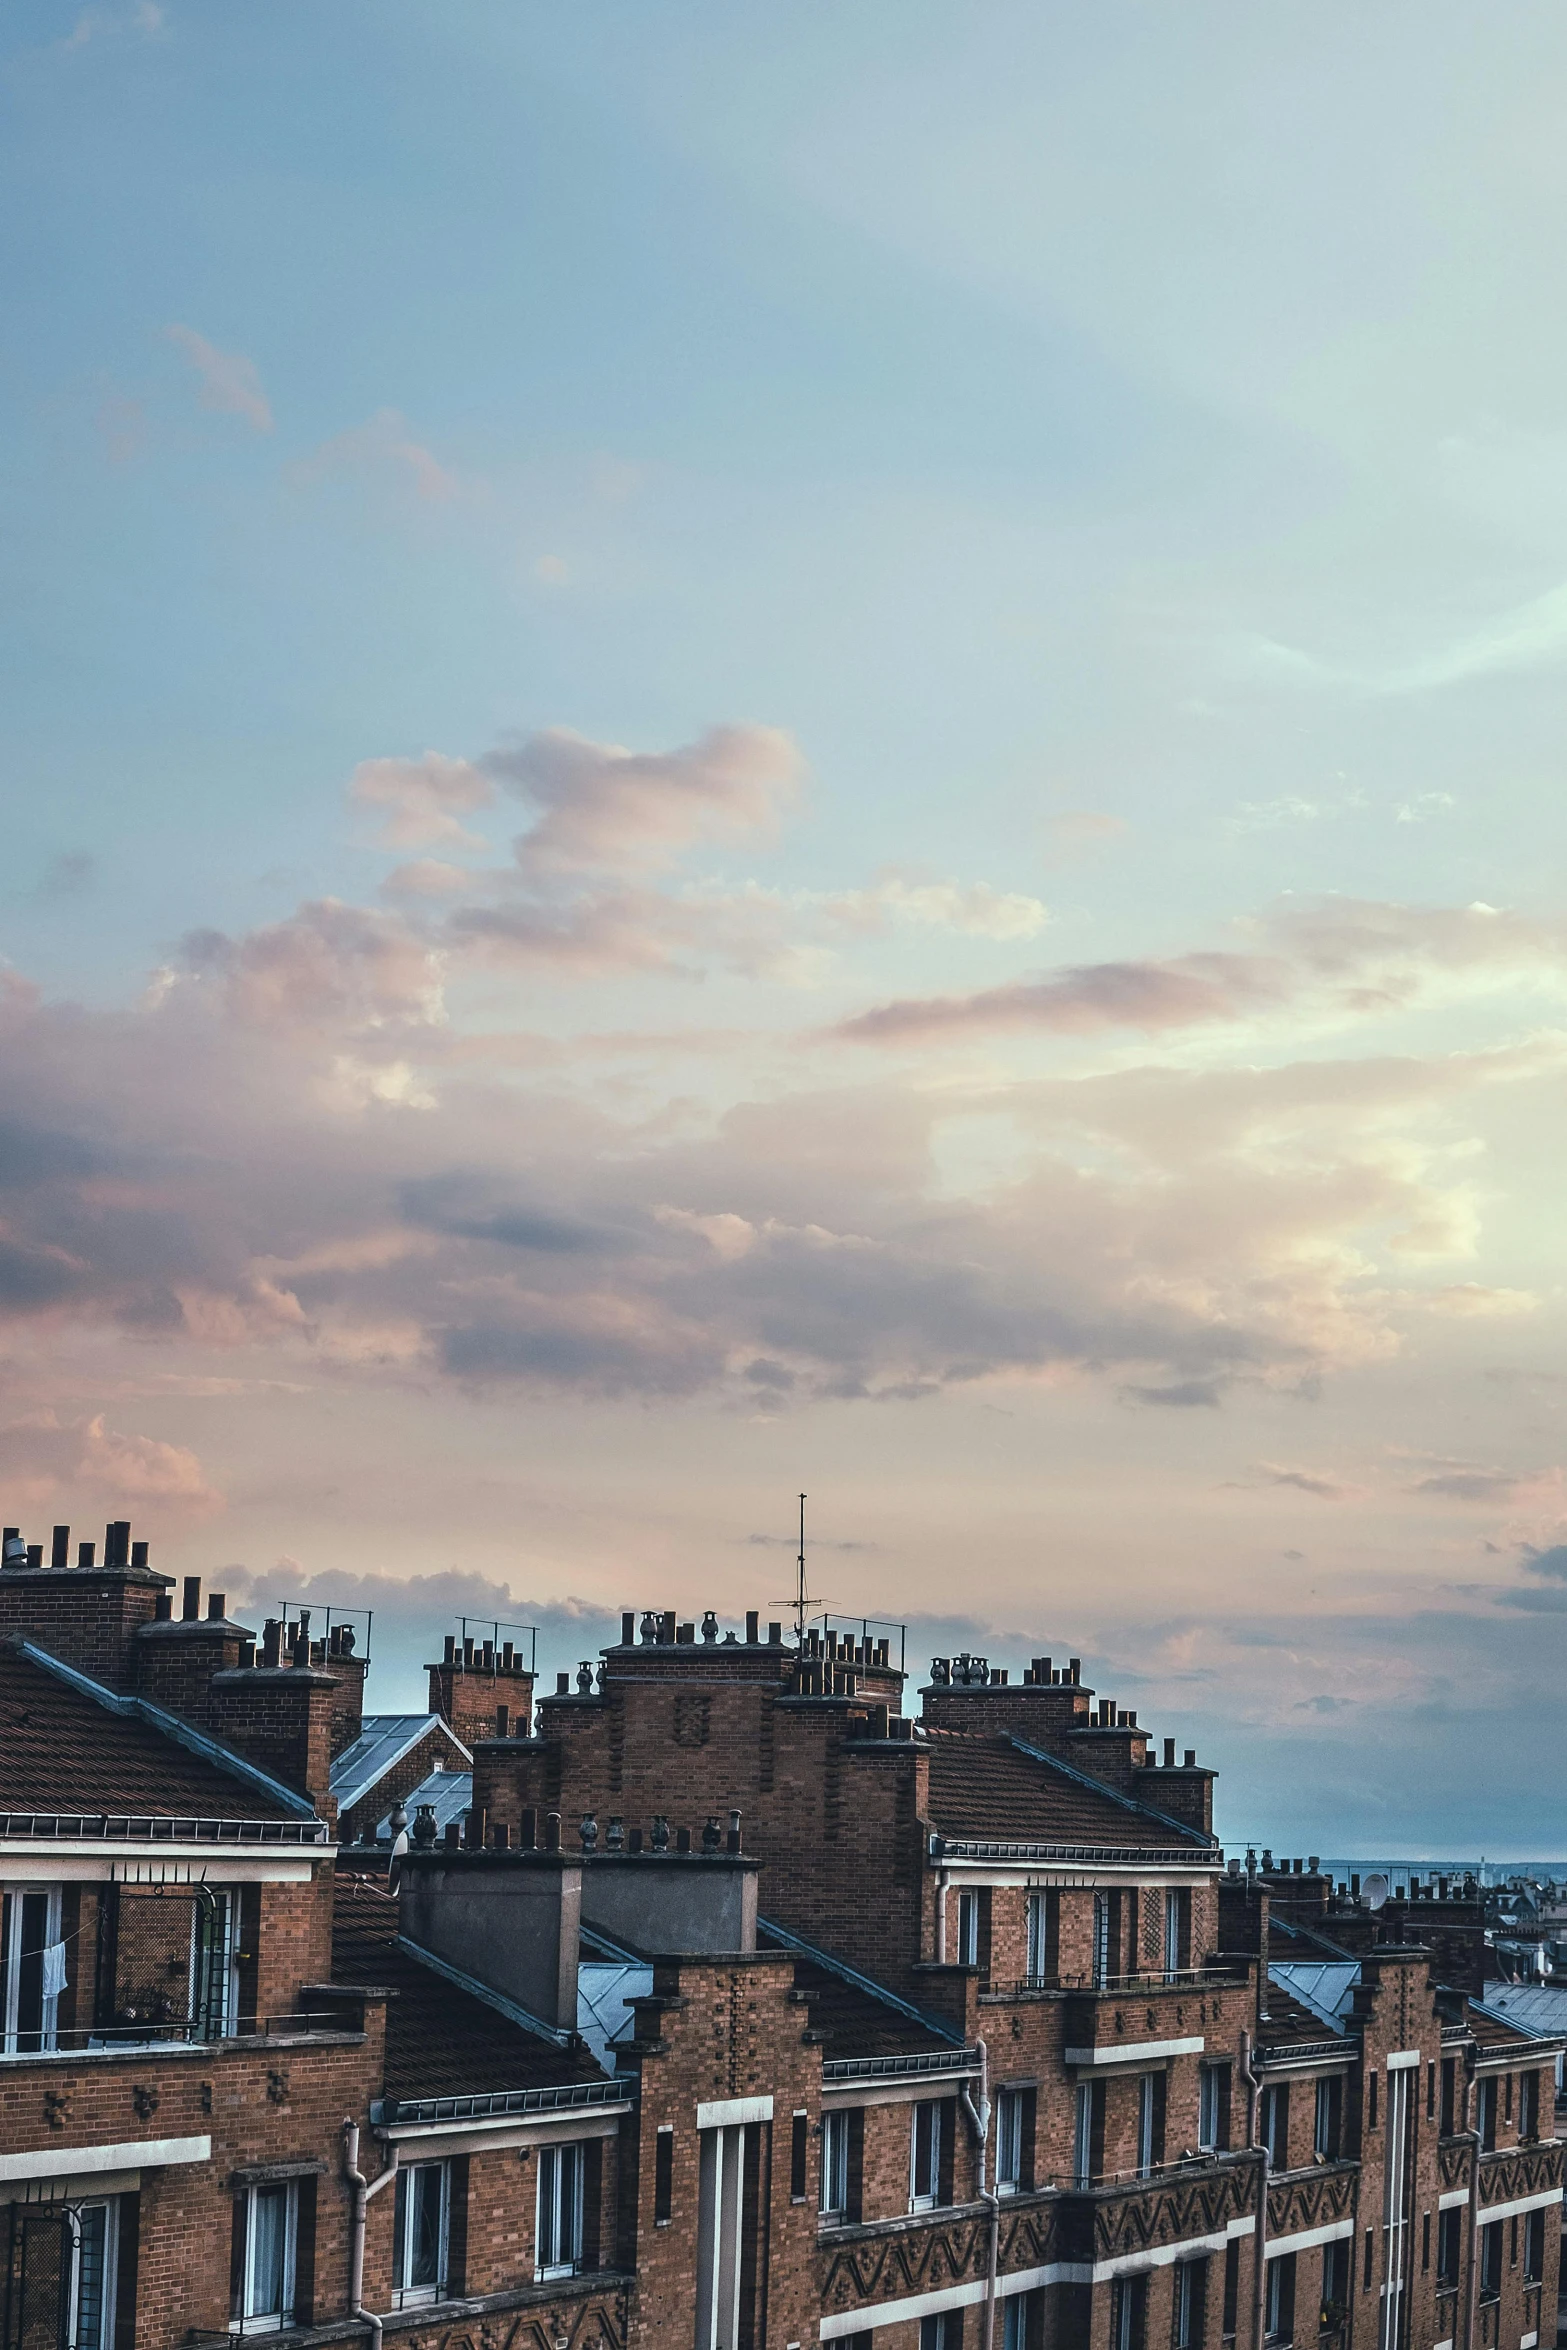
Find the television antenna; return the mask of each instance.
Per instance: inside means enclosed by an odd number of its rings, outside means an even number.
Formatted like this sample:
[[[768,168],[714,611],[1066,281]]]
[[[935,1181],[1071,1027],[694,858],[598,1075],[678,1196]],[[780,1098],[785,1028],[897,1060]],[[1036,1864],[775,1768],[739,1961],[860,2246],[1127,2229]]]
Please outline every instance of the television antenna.
[[[825,1604],[821,1596],[809,1594],[807,1587],[805,1540],[805,1504],[808,1496],[802,1492],[799,1496],[799,1513],[797,1567],[797,1586],[795,1594],[786,1599],[770,1599],[768,1605],[791,1606],[795,1609],[797,1648],[803,1653],[807,1613]]]

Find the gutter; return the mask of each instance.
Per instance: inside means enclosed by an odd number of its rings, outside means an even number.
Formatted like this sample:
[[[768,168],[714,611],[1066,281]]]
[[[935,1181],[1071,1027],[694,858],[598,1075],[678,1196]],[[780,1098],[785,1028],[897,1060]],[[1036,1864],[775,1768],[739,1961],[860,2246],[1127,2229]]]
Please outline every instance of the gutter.
[[[382,2350],[383,2318],[363,2307],[364,2257],[368,2200],[397,2176],[399,2156],[396,2143],[391,2144],[387,2165],[371,2183],[358,2169],[360,2132],[357,2123],[346,2117],[342,2125],[344,2141],[344,2178],[355,2194],[351,2222],[349,2315],[369,2326],[371,2350]]]
[[[993,2185],[987,2187],[987,2145],[991,2108],[989,2093],[987,2043],[979,2037],[976,2044],[980,2065],[980,2095],[977,2110],[966,2082],[961,2093],[961,2102],[977,2140],[979,2161],[978,2199],[986,2205],[989,2217],[987,2266],[982,2350],[994,2350],[994,2328],[999,2250],[999,2188]]]
[[[1252,2033],[1244,2028],[1241,2033],[1239,2071],[1248,2091],[1248,2144],[1261,2153],[1257,2208],[1254,2237],[1254,2264],[1253,2350],[1264,2350],[1266,2311],[1266,2247],[1270,2159],[1267,2147],[1259,2141],[1257,2133],[1260,2122],[1260,2083],[1252,2062]]]

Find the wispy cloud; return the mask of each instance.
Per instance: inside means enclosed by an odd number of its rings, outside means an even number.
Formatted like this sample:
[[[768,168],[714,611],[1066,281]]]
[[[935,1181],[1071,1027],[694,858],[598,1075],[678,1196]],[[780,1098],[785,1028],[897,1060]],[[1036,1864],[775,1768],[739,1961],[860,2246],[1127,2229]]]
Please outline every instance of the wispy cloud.
[[[335,435],[290,469],[292,480],[304,486],[342,476],[360,476],[411,492],[422,504],[444,506],[457,501],[463,486],[457,474],[415,435],[409,421],[400,411],[383,407],[362,424]]]
[[[254,361],[242,354],[222,352],[195,329],[180,323],[167,328],[168,338],[181,350],[199,377],[201,405],[213,411],[237,415],[259,432],[268,433],[274,429],[273,413]]]

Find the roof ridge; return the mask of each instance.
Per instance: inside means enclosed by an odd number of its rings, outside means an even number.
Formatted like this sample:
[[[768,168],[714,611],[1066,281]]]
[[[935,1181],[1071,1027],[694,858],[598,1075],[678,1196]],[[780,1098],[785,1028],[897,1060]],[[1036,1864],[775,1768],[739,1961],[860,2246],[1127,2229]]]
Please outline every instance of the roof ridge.
[[[1047,1750],[1037,1747],[1014,1732],[1003,1732],[1002,1737],[1014,1749],[1052,1767],[1082,1787],[1102,1795],[1120,1807],[1172,1829],[1203,1850],[1219,1853],[1221,1849],[1217,1839],[1139,1799],[1125,1794]]]
[[[133,1694],[113,1690],[21,1635],[6,1642],[6,1646],[107,1710],[125,1719],[136,1719],[225,1772],[260,1787],[299,1817],[314,1819],[320,1817],[311,1799],[280,1781],[222,1741],[149,1700]]]
[[[395,1940],[398,1950],[468,1994],[495,2010],[518,2027],[560,2048],[568,2048],[577,2034],[562,2027],[553,2027],[515,2002],[399,1933]]]

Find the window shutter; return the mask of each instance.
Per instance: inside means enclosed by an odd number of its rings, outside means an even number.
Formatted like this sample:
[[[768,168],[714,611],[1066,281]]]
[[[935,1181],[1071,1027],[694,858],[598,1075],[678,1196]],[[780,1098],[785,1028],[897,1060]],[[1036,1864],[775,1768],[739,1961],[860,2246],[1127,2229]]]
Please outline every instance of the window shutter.
[[[582,2198],[583,2215],[581,2261],[584,2269],[595,2270],[600,2266],[601,2247],[602,2155],[602,2139],[584,2141],[581,2150],[583,2167]]]
[[[118,2197],[118,2226],[113,2350],[135,2350],[137,2308],[137,2277],[139,2242],[139,2193],[131,2192]]]
[[[314,2322],[315,2290],[315,2253],[317,2178],[313,2175],[298,2180],[296,2188],[296,2250],[294,2308],[296,2323],[304,2327]]]
[[[450,2159],[448,2226],[447,2290],[449,2297],[461,2297],[467,2290],[467,2243],[469,2176],[469,2157],[461,2156]]]

